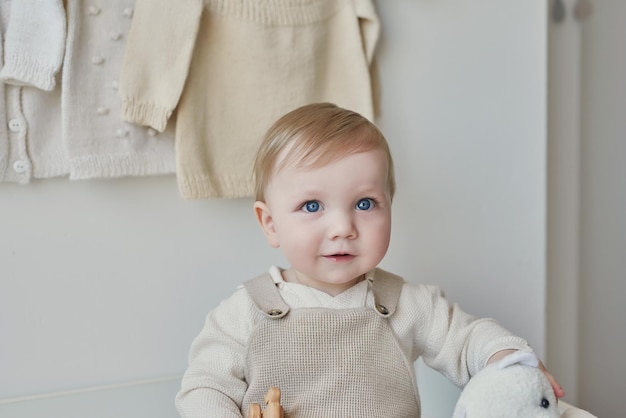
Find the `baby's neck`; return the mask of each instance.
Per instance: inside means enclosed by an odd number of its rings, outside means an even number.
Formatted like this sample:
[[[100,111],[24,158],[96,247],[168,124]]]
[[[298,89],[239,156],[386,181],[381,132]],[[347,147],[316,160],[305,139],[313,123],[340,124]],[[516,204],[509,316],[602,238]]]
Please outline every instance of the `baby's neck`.
[[[300,285],[311,287],[328,294],[334,297],[342,293],[365,279],[365,275],[361,275],[355,280],[347,287],[338,287],[336,288],[332,286],[323,287],[318,287],[310,284],[308,280],[300,278],[299,274],[294,268],[290,268],[283,271],[282,276],[284,281],[289,283],[302,284]]]

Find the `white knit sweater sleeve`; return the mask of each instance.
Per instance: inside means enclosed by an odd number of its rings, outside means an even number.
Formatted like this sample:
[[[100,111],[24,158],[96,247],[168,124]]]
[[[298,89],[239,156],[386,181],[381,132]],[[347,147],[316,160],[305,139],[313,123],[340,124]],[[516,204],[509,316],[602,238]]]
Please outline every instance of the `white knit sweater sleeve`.
[[[203,9],[203,0],[137,0],[125,52],[124,61],[121,69],[119,90],[122,100],[122,118],[129,122],[151,127],[162,132],[179,101],[188,73]]]
[[[405,347],[408,343],[411,350],[408,354],[414,362],[419,355],[423,358],[425,364],[440,372],[458,386],[464,386],[470,378],[485,366],[488,359],[496,352],[506,349],[517,349],[531,351],[526,341],[508,331],[491,318],[477,318],[463,311],[458,304],[449,303],[439,288],[432,286],[405,284],[398,307],[398,317],[394,327]]]
[[[245,289],[239,289],[231,297],[224,301],[208,315],[203,329],[192,344],[189,356],[189,364],[182,381],[181,388],[176,397],[176,406],[181,418],[200,418],[217,417],[221,418],[242,417],[240,410],[247,386],[244,376],[246,346],[251,327],[251,318],[255,309]]]
[[[63,2],[59,0],[41,0],[36,2],[14,1],[11,4],[10,18],[5,37],[4,66],[0,72],[0,80],[8,84],[38,88],[47,91],[53,90],[56,84],[55,76],[61,67],[65,49],[66,27],[66,17]]]

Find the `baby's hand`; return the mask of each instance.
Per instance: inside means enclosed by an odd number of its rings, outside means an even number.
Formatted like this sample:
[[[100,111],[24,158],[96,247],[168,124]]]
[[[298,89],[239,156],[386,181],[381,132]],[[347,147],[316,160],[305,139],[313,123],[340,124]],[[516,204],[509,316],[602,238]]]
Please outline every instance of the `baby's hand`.
[[[540,360],[539,363],[539,367],[547,378],[551,385],[553,389],[555,395],[557,399],[561,398],[565,396],[565,393],[563,389],[556,379],[548,372],[544,365]]]

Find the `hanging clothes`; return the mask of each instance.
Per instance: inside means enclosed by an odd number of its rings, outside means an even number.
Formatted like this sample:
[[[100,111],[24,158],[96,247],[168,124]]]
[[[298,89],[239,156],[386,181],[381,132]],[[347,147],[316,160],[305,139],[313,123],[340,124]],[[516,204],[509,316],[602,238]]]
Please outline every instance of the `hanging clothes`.
[[[292,109],[311,102],[332,102],[373,119],[375,105],[373,84],[376,80],[373,71],[374,53],[379,34],[379,22],[372,0],[278,0],[267,2],[244,0],[138,0],[122,67],[120,93],[123,101],[122,114],[125,120],[162,131],[176,112],[176,170],[180,195],[187,199],[218,197],[231,198],[253,196],[252,161],[263,134],[275,120]]]
[[[55,76],[60,69],[64,53],[66,30],[65,12],[61,0],[42,0],[36,3],[36,8],[31,2],[19,1],[11,2],[10,20],[6,31],[3,69],[0,72],[0,80],[6,83],[21,86],[30,86],[47,91],[52,90],[56,83]]]
[[[71,179],[83,179],[164,174],[172,174],[175,170],[174,145],[174,120],[162,133],[123,121],[120,116],[121,102],[118,92],[119,76],[126,40],[132,17],[134,0],[110,0],[97,5],[78,0],[66,0],[64,12],[51,8],[45,14],[30,2],[0,2],[0,13],[4,44],[4,60],[2,70],[4,94],[0,95],[0,171],[0,181],[26,183],[35,178],[67,176]],[[39,58],[38,62],[56,63],[52,66],[39,65],[39,70],[20,74],[11,63],[19,62],[8,51],[16,51],[30,58]],[[54,54],[39,44],[23,50],[25,44],[40,42],[41,38],[55,46]],[[64,20],[65,35],[59,37],[59,22],[52,23],[53,19]],[[63,51],[60,71],[54,76],[59,51]],[[48,26],[37,26],[43,15],[47,16]],[[51,30],[54,36],[44,37],[45,30]],[[15,28],[27,31],[20,34]],[[56,44],[61,38],[63,45]]]

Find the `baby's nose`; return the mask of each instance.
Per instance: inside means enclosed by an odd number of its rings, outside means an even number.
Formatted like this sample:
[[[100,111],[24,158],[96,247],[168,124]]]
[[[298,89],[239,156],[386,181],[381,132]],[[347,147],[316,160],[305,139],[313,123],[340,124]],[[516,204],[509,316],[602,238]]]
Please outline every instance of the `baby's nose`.
[[[338,212],[333,214],[328,230],[329,234],[329,239],[347,238],[352,239],[357,236],[357,231],[355,225],[354,220],[351,214],[346,213],[342,212]]]

